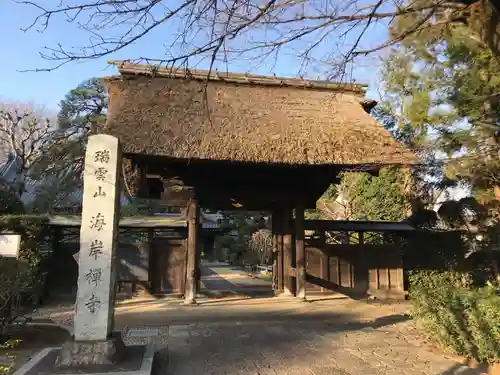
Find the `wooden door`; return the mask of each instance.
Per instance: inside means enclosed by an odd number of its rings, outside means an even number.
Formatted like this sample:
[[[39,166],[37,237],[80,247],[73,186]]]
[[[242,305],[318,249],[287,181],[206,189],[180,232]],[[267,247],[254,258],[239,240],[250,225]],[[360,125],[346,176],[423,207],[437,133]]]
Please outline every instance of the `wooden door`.
[[[185,240],[179,239],[166,239],[158,238],[153,241],[153,252],[151,268],[153,270],[152,279],[153,292],[156,294],[184,294],[186,271],[186,251]]]

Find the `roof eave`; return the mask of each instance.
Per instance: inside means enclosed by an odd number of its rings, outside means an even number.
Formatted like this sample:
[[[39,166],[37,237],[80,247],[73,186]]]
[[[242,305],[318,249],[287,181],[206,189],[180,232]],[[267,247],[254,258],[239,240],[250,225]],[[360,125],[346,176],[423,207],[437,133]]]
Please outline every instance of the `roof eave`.
[[[134,64],[126,61],[116,60],[110,60],[108,63],[116,66],[119,72],[123,76],[141,76],[158,77],[176,79],[183,79],[206,80],[232,83],[239,84],[245,84],[267,86],[293,87],[307,89],[349,92],[360,95],[365,95],[366,84],[342,83],[325,80],[317,80],[272,76],[268,76],[239,73],[220,72],[216,70],[211,71],[203,70],[196,70],[173,68],[162,68],[154,65],[138,64]],[[104,79],[111,79],[111,77]]]

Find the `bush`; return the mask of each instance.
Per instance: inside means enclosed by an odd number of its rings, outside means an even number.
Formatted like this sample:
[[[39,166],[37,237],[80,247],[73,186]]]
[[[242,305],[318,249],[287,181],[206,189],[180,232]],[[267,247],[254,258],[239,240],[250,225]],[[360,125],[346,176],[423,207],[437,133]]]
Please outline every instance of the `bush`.
[[[483,363],[500,362],[500,297],[497,289],[491,284],[481,288],[472,287],[470,275],[453,271],[415,271],[410,274],[410,295],[413,307],[412,315],[428,337],[441,345],[451,349],[456,353],[476,360]]]
[[[9,330],[12,326],[32,304],[32,297],[36,296],[38,277],[38,269],[30,267],[29,263],[12,258],[8,258],[0,257],[0,346],[7,339]]]
[[[22,202],[16,194],[12,192],[5,188],[0,181],[0,215],[13,214],[20,214],[24,213],[24,207]]]
[[[45,272],[40,267],[42,258],[39,247],[44,235],[44,231],[46,228],[44,218],[28,216],[18,216],[11,215],[7,216],[0,216],[0,231],[15,233],[21,234],[21,245],[19,259],[8,258],[0,257],[0,335],[4,336],[17,318],[24,314],[22,313],[34,305],[38,300],[43,290],[45,276]]]
[[[43,240],[46,228],[47,218],[38,216],[22,215],[0,215],[0,232],[7,232],[21,234],[21,238],[20,259],[26,261],[33,266],[37,266],[41,259],[39,248],[41,241]]]

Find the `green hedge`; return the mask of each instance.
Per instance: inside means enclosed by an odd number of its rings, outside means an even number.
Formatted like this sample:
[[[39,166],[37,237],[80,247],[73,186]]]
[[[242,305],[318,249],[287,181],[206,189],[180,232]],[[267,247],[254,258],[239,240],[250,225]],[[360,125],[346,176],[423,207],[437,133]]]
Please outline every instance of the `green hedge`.
[[[40,245],[48,228],[47,224],[48,219],[43,217],[24,215],[2,215],[0,218],[0,232],[7,232],[21,234],[21,243],[19,260],[3,258],[0,257],[0,269],[8,270],[13,261],[18,265],[16,266],[17,274],[12,274],[4,273],[3,287],[0,294],[8,293],[9,280],[15,278],[22,282],[23,303],[25,304],[37,301],[43,292],[46,271],[42,267],[42,256],[40,252]]]
[[[15,193],[9,190],[4,187],[0,180],[0,215],[13,214],[21,214],[25,213],[23,203]]]
[[[41,258],[39,250],[40,243],[43,239],[45,232],[48,228],[46,224],[48,223],[48,218],[34,215],[0,215],[0,232],[7,232],[16,233],[21,235],[21,239],[20,258],[32,264],[37,264]]]
[[[410,276],[410,295],[413,307],[412,314],[426,335],[443,346],[451,349],[456,353],[476,360],[483,363],[489,363],[500,362],[500,298],[498,289],[490,284],[481,288],[473,287],[468,274],[451,271],[426,271],[413,271]]]

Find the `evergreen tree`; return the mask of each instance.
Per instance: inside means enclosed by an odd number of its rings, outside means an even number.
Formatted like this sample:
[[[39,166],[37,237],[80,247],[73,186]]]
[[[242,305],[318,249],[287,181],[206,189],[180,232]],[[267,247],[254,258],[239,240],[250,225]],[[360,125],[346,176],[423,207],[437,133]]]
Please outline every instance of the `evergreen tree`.
[[[424,136],[427,140],[426,148],[436,152],[445,167],[446,176],[459,182],[471,189],[476,198],[487,205],[498,215],[498,202],[494,192],[500,193],[500,129],[499,125],[500,61],[492,52],[481,43],[471,38],[466,38],[467,33],[464,28],[456,27],[437,34],[432,33],[410,40],[400,48],[392,52],[386,61],[384,71],[384,80],[391,110],[398,115],[400,123],[408,123],[416,133]]]
[[[35,205],[35,210],[43,212],[50,211],[56,205],[66,201],[73,193],[81,188],[85,149],[88,137],[92,133],[97,131],[98,127],[105,123],[108,103],[107,90],[99,78],[92,78],[83,82],[69,92],[60,103],[60,110],[57,117],[58,127],[57,137],[59,146],[53,147],[39,167],[39,174],[48,181],[52,181],[49,186],[41,185],[38,190]],[[74,196],[75,203],[82,197]]]
[[[71,90],[60,103],[60,111],[58,117],[59,126],[63,129],[67,129],[72,134],[77,134],[83,137],[90,131],[95,132],[97,127],[104,124],[106,120],[106,113],[108,105],[108,99],[106,87],[99,78],[91,78],[79,84],[76,88]]]

